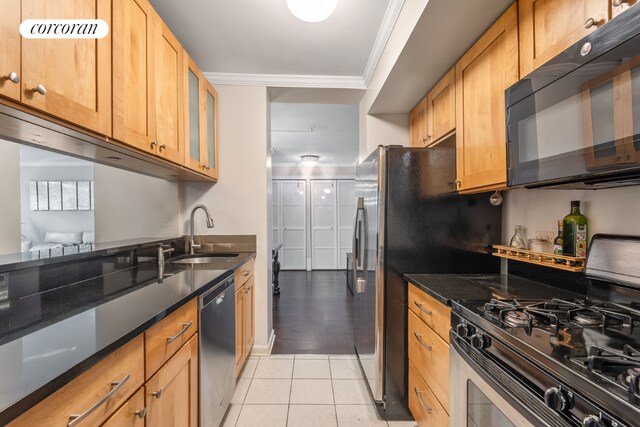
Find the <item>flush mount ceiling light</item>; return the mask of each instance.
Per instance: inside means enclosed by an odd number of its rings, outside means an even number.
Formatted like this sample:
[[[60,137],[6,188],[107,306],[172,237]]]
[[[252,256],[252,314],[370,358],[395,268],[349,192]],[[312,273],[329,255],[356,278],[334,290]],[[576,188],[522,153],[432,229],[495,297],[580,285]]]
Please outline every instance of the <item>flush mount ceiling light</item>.
[[[303,167],[314,167],[318,165],[319,163],[319,156],[315,155],[304,155],[302,156],[301,157],[301,163]]]
[[[332,15],[336,8],[337,4],[337,0],[287,0],[288,7],[292,14],[302,21],[311,22],[320,22]]]

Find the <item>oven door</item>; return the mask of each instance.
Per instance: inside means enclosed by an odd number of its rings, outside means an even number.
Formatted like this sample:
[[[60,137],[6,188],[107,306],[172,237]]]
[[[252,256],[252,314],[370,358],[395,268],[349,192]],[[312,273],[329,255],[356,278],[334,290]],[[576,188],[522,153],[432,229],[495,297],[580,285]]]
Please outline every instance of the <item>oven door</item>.
[[[494,362],[457,335],[452,332],[450,350],[451,398],[450,427],[477,427],[481,426],[504,427],[531,427],[535,426],[556,427],[563,427],[571,425],[554,413],[541,402],[539,398]]]

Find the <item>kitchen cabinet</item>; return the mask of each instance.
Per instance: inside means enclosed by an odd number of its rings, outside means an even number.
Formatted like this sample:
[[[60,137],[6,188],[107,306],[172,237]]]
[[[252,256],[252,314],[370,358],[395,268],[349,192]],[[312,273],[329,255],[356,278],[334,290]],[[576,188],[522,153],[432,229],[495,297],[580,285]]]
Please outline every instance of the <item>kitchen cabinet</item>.
[[[428,129],[428,100],[426,95],[414,108],[409,114],[410,126],[410,145],[414,147],[423,147],[429,144]]]
[[[632,6],[638,3],[638,0],[611,0],[611,17],[614,18],[623,12],[627,10]]]
[[[451,312],[449,307],[439,302],[410,282],[409,287],[408,332],[408,354],[410,369],[415,370],[413,380],[410,373],[409,397],[411,410],[419,425],[425,425],[419,421],[427,415],[421,401],[430,400],[429,406],[436,414],[441,413],[436,418],[448,416],[450,406],[449,349],[449,331],[451,327],[450,317]],[[432,416],[425,419],[433,420]]]
[[[198,423],[198,337],[196,333],[177,353],[170,358],[167,362],[145,385],[146,394],[147,426],[171,426],[196,427]]]
[[[20,100],[23,104],[74,124],[107,136],[111,136],[111,32],[103,39],[29,39],[21,38],[21,93]],[[54,2],[46,0],[23,0],[21,7],[21,19],[101,19],[111,26],[111,0],[61,0]],[[17,32],[17,26],[7,31]],[[2,22],[10,18],[2,17]]]
[[[145,334],[145,359],[146,373],[145,378],[148,379],[190,339],[198,330],[198,309],[197,298],[194,298],[162,320],[147,330]]]
[[[427,140],[429,146],[436,145],[453,134],[456,128],[455,103],[455,68],[452,68],[431,90],[427,96],[427,106],[428,110],[427,115]]]
[[[455,66],[456,74],[456,169],[458,190],[467,193],[503,188],[506,184],[506,142],[505,119],[505,98],[504,91],[518,80],[518,60],[517,3],[514,3],[465,54]]]
[[[546,0],[519,0],[519,34],[520,56],[520,75],[524,77],[608,21],[610,3],[617,0],[566,0],[562,1]],[[625,7],[614,7],[616,14]]]
[[[3,11],[0,15],[0,52],[3,52],[0,56],[0,95],[18,101],[20,100],[21,46],[21,39],[20,34],[17,30],[21,21],[21,0],[0,0],[0,9]]]
[[[254,279],[253,272],[254,260],[252,259],[237,269],[235,273],[235,305],[236,333],[236,376],[239,374],[248,356],[253,345],[255,333],[254,324]]]
[[[9,424],[10,427],[25,426],[66,425],[70,422],[72,416],[86,414],[82,425],[99,425],[105,420],[138,389],[144,384],[144,349],[142,336],[138,336],[117,350],[26,412]]]
[[[175,37],[146,0],[115,0],[114,6],[113,93],[113,138],[124,143],[179,164],[184,163],[183,104],[183,48]]]
[[[186,77],[184,81],[185,100],[184,107],[186,111],[185,139],[187,145],[185,161],[185,166],[210,176],[214,179],[218,179],[218,154],[217,121],[218,99],[217,93],[192,59],[185,55],[185,63]]]
[[[409,408],[418,426],[418,427],[449,426],[449,415],[439,403],[425,381],[420,375],[411,361],[409,361],[409,395],[408,393]]]
[[[147,412],[145,401],[144,388],[140,388],[137,392],[122,405],[101,427],[145,427],[145,420]]]

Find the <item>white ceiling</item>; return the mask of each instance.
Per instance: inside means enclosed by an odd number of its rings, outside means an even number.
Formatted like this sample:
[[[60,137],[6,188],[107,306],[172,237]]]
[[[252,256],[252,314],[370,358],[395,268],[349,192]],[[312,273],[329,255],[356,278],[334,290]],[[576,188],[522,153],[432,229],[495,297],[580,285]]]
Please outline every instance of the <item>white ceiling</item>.
[[[239,79],[252,80],[247,76],[281,75],[290,81],[292,77],[348,77],[353,82],[362,81],[368,67],[371,74],[404,0],[338,0],[337,8],[331,17],[321,23],[309,23],[298,20],[289,12],[285,0],[188,0],[184,1],[168,0],[150,0],[154,7],[210,80],[216,80],[216,74],[240,75]],[[342,87],[363,85],[349,84]]]
[[[359,142],[358,137],[358,106],[346,104],[311,104],[289,103],[271,103],[271,126],[272,162],[274,166],[295,166],[300,165],[300,155],[311,154],[320,156],[320,166],[353,166],[357,163]]]

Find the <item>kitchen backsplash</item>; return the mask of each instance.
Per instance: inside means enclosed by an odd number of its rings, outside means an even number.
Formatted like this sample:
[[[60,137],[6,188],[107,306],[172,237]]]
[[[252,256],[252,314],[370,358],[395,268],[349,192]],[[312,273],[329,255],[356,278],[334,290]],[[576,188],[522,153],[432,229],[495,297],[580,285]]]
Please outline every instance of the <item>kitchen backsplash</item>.
[[[581,200],[581,212],[589,219],[589,238],[597,233],[623,234],[640,236],[640,185],[622,188],[597,190],[595,191],[538,189],[534,190],[524,189],[511,190],[504,194],[503,229],[503,243],[508,243],[513,233],[516,225],[523,225],[526,238],[536,237],[536,232],[541,231],[552,232],[555,238],[557,221],[569,213],[571,200]]]

